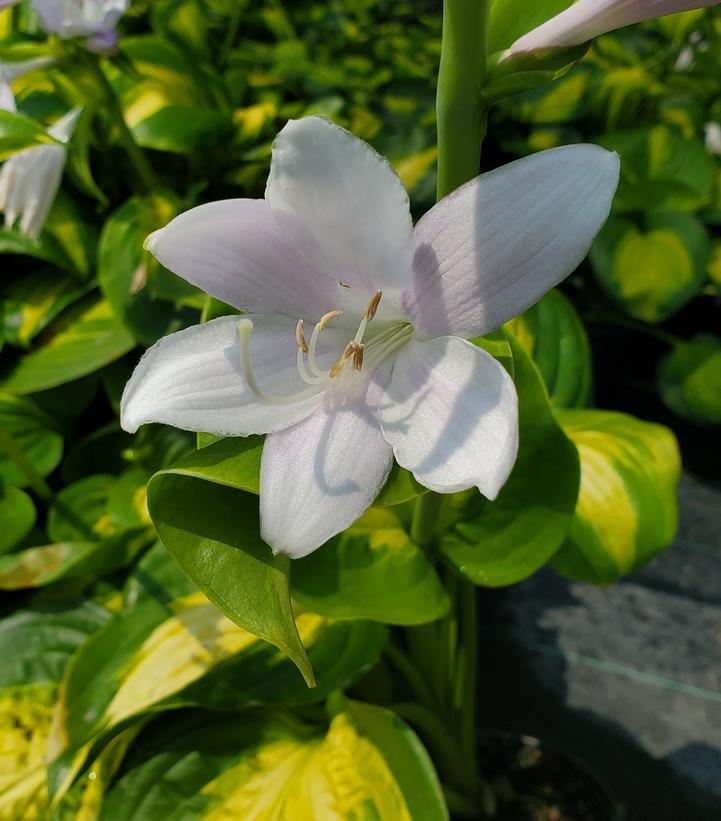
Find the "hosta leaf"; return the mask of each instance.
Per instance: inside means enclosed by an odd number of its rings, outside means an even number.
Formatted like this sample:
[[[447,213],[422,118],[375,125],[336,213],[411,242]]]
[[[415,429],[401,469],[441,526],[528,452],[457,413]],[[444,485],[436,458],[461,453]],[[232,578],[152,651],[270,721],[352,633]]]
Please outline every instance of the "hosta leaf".
[[[2,526],[0,530],[0,554],[6,553],[14,548],[30,531],[35,523],[36,517],[36,510],[32,500],[26,493],[16,487],[0,485],[0,522]]]
[[[18,346],[27,347],[34,338],[68,306],[87,293],[91,286],[81,283],[69,275],[61,275],[56,270],[49,271],[43,270],[24,275],[10,284],[5,291],[0,308],[0,331],[7,342]]]
[[[491,0],[489,39],[489,53],[493,53],[510,47],[514,41],[524,34],[530,31],[571,5],[572,0],[538,0],[530,4],[524,0]]]
[[[112,476],[101,474],[88,476],[75,483],[66,486],[55,496],[49,509],[47,529],[49,537],[56,542],[79,540],[96,540],[111,530],[108,519],[105,515],[108,496],[114,481]]]
[[[274,648],[229,620],[199,592],[187,592],[187,582],[169,557],[156,554],[145,564],[151,574],[141,573],[130,593],[127,607],[88,641],[74,659],[62,686],[63,724],[58,726],[54,744],[66,760],[87,742],[103,734],[109,734],[132,719],[154,712],[192,703],[219,708],[235,708],[262,701],[299,703],[320,700],[338,687],[346,686],[377,660],[387,637],[384,627],[366,622],[333,622],[313,614],[300,614],[297,623],[317,672],[318,688],[308,690],[293,664]]]
[[[7,452],[7,442],[0,450],[0,479],[8,484],[23,487],[29,485],[29,477],[19,463],[26,460],[36,473],[45,476],[52,472],[61,460],[63,449],[63,440],[54,421],[31,400],[0,392],[0,431],[5,432],[2,441],[9,435],[15,448],[20,452],[19,456]]]
[[[558,412],[564,430],[576,445],[581,459],[581,486],[577,507],[565,544],[553,559],[554,567],[568,577],[594,582],[610,582],[638,568],[671,543],[675,534],[677,522],[677,505],[676,492],[680,469],[679,451],[673,434],[666,427],[641,421],[625,414],[596,410],[569,410]]]
[[[448,817],[437,781],[423,747],[408,742],[411,731],[395,716],[382,729],[360,710],[357,718],[352,709],[334,716],[327,729],[304,725],[284,717],[258,711],[238,715],[216,716],[190,711],[168,727],[155,722],[132,748],[103,809],[102,821],[131,821],[141,811],[154,821],[176,818],[245,817],[265,821],[275,818],[310,819],[376,819],[382,821],[443,821]],[[389,734],[381,739],[391,747],[392,765],[373,733],[383,736],[384,729]],[[395,774],[402,769],[404,784]],[[363,705],[369,712],[381,709]],[[396,738],[391,736],[394,721]],[[373,725],[366,733],[365,724]]]
[[[89,601],[81,603],[46,605],[33,610],[21,610],[0,621],[0,656],[3,660],[0,676],[0,748],[4,752],[0,759],[0,818],[6,821],[46,817],[47,791],[45,766],[57,684],[71,655],[88,635],[105,623],[109,616],[108,611]]]
[[[710,334],[699,334],[690,341],[679,343],[665,357],[660,364],[657,375],[657,381],[661,395],[666,405],[677,414],[695,423],[705,425],[721,425],[721,338]]]
[[[515,364],[515,380],[519,398],[520,447],[515,467],[509,479],[494,502],[486,501],[476,489],[448,498],[444,516],[454,524],[441,536],[439,549],[465,576],[478,585],[493,587],[515,583],[539,569],[560,548],[572,518],[578,493],[579,477],[578,453],[555,421],[543,382],[537,368],[519,343],[509,334]]]
[[[31,547],[18,552],[0,556],[0,590],[14,590],[44,586],[63,579],[86,577],[90,578],[109,572],[130,562],[151,544],[152,536],[145,527],[137,530],[111,535],[99,542],[85,541],[75,541]]]
[[[247,478],[245,473],[228,470],[233,460],[209,459],[207,468],[197,464],[208,456],[202,452],[224,444],[225,440],[188,456],[177,466],[155,475],[148,486],[148,508],[161,539],[188,577],[231,619],[254,634],[277,646],[291,657],[311,685],[313,674],[291,613],[289,583],[289,561],[287,557],[273,555],[269,547],[260,539],[257,498],[243,491]]]
[[[434,568],[421,549],[411,542],[407,532],[392,510],[373,509],[352,527],[307,557],[293,562],[291,572],[293,596],[299,603],[315,612],[338,618],[366,618],[393,624],[419,624],[435,620],[446,614],[449,604],[447,595]]]
[[[158,300],[153,291],[153,277],[158,273],[159,263],[143,249],[143,242],[150,233],[168,223],[178,211],[178,204],[169,196],[158,193],[151,198],[134,197],[123,204],[105,223],[100,241],[98,271],[101,290],[118,316],[143,345],[150,346],[161,336],[179,329],[191,321],[191,316],[169,302]],[[175,278],[173,274],[163,271],[162,276]]]
[[[559,407],[577,407],[589,404],[592,388],[592,369],[590,349],[584,326],[570,302],[558,291],[554,290],[548,294],[532,308],[506,325],[534,361],[541,373],[552,402]]]
[[[648,322],[657,322],[664,319],[687,303],[699,290],[705,279],[710,251],[710,240],[702,223],[694,216],[678,212],[654,212],[646,216],[644,233],[626,218],[611,218],[597,238],[591,251],[591,261],[597,278],[603,287],[633,316]]]
[[[614,213],[642,212],[648,209],[675,209],[687,211],[695,210],[709,201],[712,195],[714,166],[713,161],[702,143],[697,140],[681,138],[668,126],[658,126],[652,129],[612,133],[601,138],[598,143],[609,150],[616,151],[621,155],[621,176],[619,188],[614,200]]]
[[[115,315],[107,301],[94,299],[82,303],[61,317],[48,343],[20,358],[2,383],[3,389],[12,393],[25,394],[43,390],[75,380],[92,372],[122,356],[135,346],[135,339]]]
[[[42,144],[58,144],[56,140],[48,134],[41,124],[21,114],[0,109],[0,161],[4,160],[13,154],[26,148]]]

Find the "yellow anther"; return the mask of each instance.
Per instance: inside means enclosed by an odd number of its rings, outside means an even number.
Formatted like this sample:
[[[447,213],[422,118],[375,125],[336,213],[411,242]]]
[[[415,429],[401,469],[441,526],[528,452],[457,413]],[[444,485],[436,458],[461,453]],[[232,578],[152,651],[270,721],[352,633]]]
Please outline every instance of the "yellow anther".
[[[308,346],[306,340],[304,336],[304,324],[302,319],[299,319],[296,326],[296,341],[298,346],[304,353],[308,353]]]
[[[382,295],[382,291],[379,290],[374,293],[369,302],[364,315],[364,319],[371,320],[375,317]]]
[[[355,356],[359,346],[354,341],[350,341],[346,346],[342,355],[338,361],[332,366],[329,372],[329,377],[334,378],[341,373],[347,360],[353,357],[355,362]]]
[[[318,324],[320,330],[323,330],[329,321],[334,318],[343,314],[343,310],[334,310],[329,312],[322,316]]]
[[[364,354],[364,344],[358,344],[354,352],[353,357],[353,361],[352,365],[353,369],[360,372],[362,370]]]

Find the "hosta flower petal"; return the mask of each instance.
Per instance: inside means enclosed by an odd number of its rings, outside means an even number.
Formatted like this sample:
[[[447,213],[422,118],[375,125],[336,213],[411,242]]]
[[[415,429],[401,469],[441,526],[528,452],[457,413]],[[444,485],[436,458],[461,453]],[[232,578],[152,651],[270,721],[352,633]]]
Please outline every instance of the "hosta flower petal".
[[[294,558],[305,556],[353,523],[371,504],[385,483],[392,464],[392,451],[384,440],[372,411],[362,396],[351,402],[326,406],[292,428],[267,437],[262,455],[260,496],[261,530],[264,539],[276,553],[284,553]]]
[[[420,331],[430,337],[451,334],[467,338],[485,334],[532,306],[542,295],[574,271],[607,218],[618,182],[619,164],[618,156],[593,145],[574,145],[541,152],[478,177],[439,202],[420,220],[415,231],[417,246],[414,262],[413,284],[403,296],[403,308]]]
[[[12,112],[16,112],[16,101],[11,87],[8,83],[1,79],[0,80],[0,110],[3,110]]]
[[[0,209],[5,215],[5,227],[10,228],[20,217],[20,228],[23,233],[34,239],[38,237],[55,199],[66,161],[67,153],[65,146],[52,144],[35,146],[19,152],[8,159],[0,169]],[[80,113],[80,109],[73,109],[47,130],[49,134],[62,142],[68,142]]]
[[[127,11],[131,0],[83,0],[83,2],[67,2],[67,0],[32,0],[32,8],[38,14],[42,27],[46,32],[56,34],[63,39],[93,35],[112,30],[120,19]]]
[[[378,289],[386,291],[401,290],[410,282],[410,253],[412,238],[412,225],[407,194],[390,164],[367,144],[343,129],[319,117],[308,117],[287,124],[275,139],[266,199],[277,219],[294,239],[309,261],[333,279],[373,292]]]
[[[151,422],[165,423],[185,430],[210,432],[222,435],[237,436],[276,431],[301,421],[323,401],[320,394],[291,404],[268,404],[259,402],[248,386],[243,376],[239,346],[238,317],[223,317],[202,325],[194,326],[162,338],[144,354],[126,387],[121,402],[121,424],[126,431],[134,432],[140,425]],[[256,378],[265,390],[284,396],[300,391],[311,392],[308,385],[301,381],[296,365],[295,323],[289,318],[272,316],[251,316],[254,326],[250,344]],[[320,344],[334,349],[332,353],[322,346],[319,352],[319,361],[327,368],[339,346],[342,350],[345,338],[329,327],[324,333]]]
[[[264,200],[234,199],[201,205],[178,216],[165,227],[151,235],[146,242],[146,247],[167,268],[213,296],[242,310],[263,313],[278,313],[297,318],[303,317],[316,319],[340,304],[343,290],[340,285],[311,268],[278,225]]]
[[[413,342],[399,354],[394,366],[392,380],[381,397],[379,414],[385,439],[393,448],[396,460],[428,488],[443,493],[459,491],[475,486],[489,499],[495,499],[514,465],[518,444],[517,397],[513,381],[500,364],[485,351],[463,340],[451,337],[443,337],[423,342]]]
[[[525,52],[545,48],[579,45],[603,34],[625,26],[662,16],[694,9],[718,5],[720,0],[579,0],[567,9],[520,38],[511,46],[510,53]]]

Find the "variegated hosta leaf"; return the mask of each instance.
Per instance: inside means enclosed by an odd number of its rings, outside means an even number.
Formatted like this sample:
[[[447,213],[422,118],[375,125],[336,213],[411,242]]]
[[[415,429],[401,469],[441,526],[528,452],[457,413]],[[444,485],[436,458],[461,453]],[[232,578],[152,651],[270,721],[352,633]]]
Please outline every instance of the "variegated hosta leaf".
[[[294,665],[275,648],[230,621],[201,592],[194,591],[168,556],[163,562],[156,553],[145,558],[138,575],[148,586],[142,593],[136,586],[131,589],[130,604],[101,630],[91,636],[76,655],[63,682],[51,746],[51,757],[67,766],[74,755],[85,743],[111,736],[119,727],[148,713],[193,703],[219,708],[243,706],[260,701],[294,703],[320,700],[333,690],[347,685],[376,661],[386,640],[385,627],[367,622],[336,622],[308,612],[297,616],[297,626],[317,672],[318,688],[308,690]]]
[[[0,706],[0,821],[44,821],[47,817],[46,759],[56,697],[57,684],[72,653],[87,636],[106,622],[110,614],[103,608],[88,601],[79,605],[61,605],[17,612],[0,622]]]
[[[588,404],[592,390],[592,369],[589,343],[584,326],[571,303],[557,289],[550,292],[528,311],[509,322],[506,326],[533,359],[542,375],[552,402],[559,407],[582,407]]]
[[[381,708],[349,702],[347,709],[334,717],[327,728],[307,727],[287,717],[259,711],[217,717],[203,712],[187,712],[170,724],[154,722],[132,749],[103,808],[102,821],[130,821],[142,817],[159,821],[182,818],[215,821],[238,819],[302,821],[445,821],[447,814],[432,765],[413,732],[396,717]]]
[[[559,412],[559,419],[566,433],[576,445],[581,459],[581,488],[575,514],[565,543],[552,562],[557,570],[571,578],[601,583],[609,582],[638,568],[671,543],[677,527],[677,506],[676,491],[680,470],[680,458],[675,438],[668,428],[639,420],[625,414],[595,410],[568,410]]]

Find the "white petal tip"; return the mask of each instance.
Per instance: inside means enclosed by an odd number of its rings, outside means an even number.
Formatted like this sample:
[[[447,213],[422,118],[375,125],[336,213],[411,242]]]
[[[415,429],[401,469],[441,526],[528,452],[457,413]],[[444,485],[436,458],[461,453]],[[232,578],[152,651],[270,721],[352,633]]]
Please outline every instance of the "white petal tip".
[[[150,253],[154,255],[163,229],[159,229],[149,235],[145,240],[143,244],[143,248]]]

